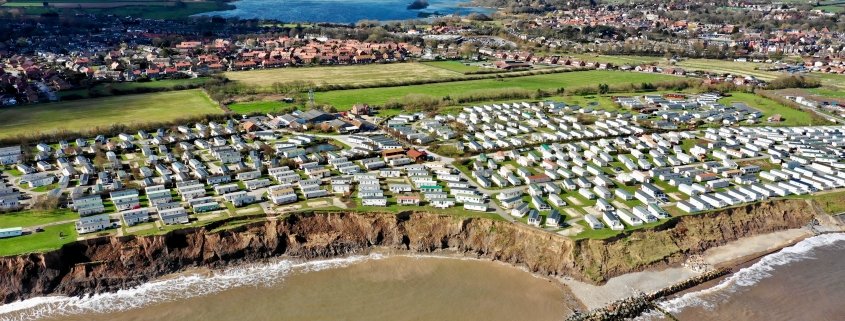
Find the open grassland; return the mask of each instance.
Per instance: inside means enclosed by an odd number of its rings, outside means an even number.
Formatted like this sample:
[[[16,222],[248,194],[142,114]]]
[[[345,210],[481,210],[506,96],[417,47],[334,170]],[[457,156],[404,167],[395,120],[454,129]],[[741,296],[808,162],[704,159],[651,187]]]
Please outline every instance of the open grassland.
[[[228,105],[228,107],[232,112],[240,114],[247,114],[255,112],[264,113],[273,113],[283,109],[292,104],[276,101],[252,101],[250,102],[239,102]]]
[[[72,220],[78,218],[78,215],[73,211],[66,209],[58,209],[50,211],[29,210],[17,212],[4,213],[0,214],[0,228],[21,227],[26,227],[35,226],[57,222]]]
[[[770,99],[749,93],[738,93],[732,93],[730,97],[726,97],[720,100],[721,104],[729,105],[735,102],[739,102],[744,103],[753,108],[760,110],[764,115],[762,124],[767,125],[792,126],[819,125],[830,124],[824,120],[814,116],[809,112],[792,108]],[[776,124],[766,123],[764,119],[776,114],[780,114],[784,118],[783,122]]]
[[[845,90],[826,87],[821,87],[819,88],[815,88],[807,89],[807,91],[815,95],[832,98],[845,98]]]
[[[836,74],[820,73],[809,73],[804,75],[808,77],[818,79],[824,86],[840,90],[845,90],[845,75]]]
[[[315,93],[316,102],[333,105],[341,110],[345,110],[357,103],[383,104],[392,99],[400,98],[409,94],[421,94],[436,97],[454,96],[464,94],[470,94],[475,91],[510,89],[539,90],[552,90],[560,88],[571,88],[595,86],[601,83],[611,85],[615,84],[669,81],[678,79],[678,77],[668,75],[613,71],[581,71],[508,78],[499,78],[438,83],[421,85],[360,89],[329,91]]]
[[[430,61],[422,62],[420,63],[429,66],[443,69],[459,73],[468,73],[480,71],[481,70],[486,70],[480,66],[470,63],[459,61],[449,60],[451,61]]]
[[[0,239],[0,256],[6,256],[26,253],[41,252],[58,249],[63,245],[75,241],[77,234],[75,228],[74,223],[69,223],[46,227],[43,232],[39,232],[16,237]]]
[[[162,122],[208,114],[222,113],[215,103],[200,90],[186,90],[157,93],[130,95],[14,107],[0,109],[0,139],[21,134],[33,134],[63,130],[79,131],[116,124],[130,124],[146,122]]]
[[[462,76],[462,73],[418,63],[393,63],[378,65],[325,66],[316,67],[283,68],[230,72],[225,73],[225,77],[249,85],[268,88],[274,83],[283,83],[295,81],[302,81],[311,82],[318,86],[325,85],[345,85],[358,84],[362,85],[417,80],[436,80]]]
[[[721,73],[728,73],[742,75],[749,75],[764,80],[769,81],[786,74],[778,72],[765,70],[768,66],[768,64],[748,62],[739,62],[723,60],[709,59],[689,59],[680,61],[674,65],[689,71],[699,71]]]

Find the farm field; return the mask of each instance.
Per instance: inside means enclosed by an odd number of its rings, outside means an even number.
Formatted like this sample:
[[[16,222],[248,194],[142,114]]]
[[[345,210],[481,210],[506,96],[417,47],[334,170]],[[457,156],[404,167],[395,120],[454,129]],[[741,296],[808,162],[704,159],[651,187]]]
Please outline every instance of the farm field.
[[[259,87],[268,88],[274,83],[282,83],[294,81],[300,81],[313,82],[316,86],[327,85],[351,85],[358,84],[363,85],[415,80],[431,80],[444,79],[463,76],[462,73],[420,63],[393,63],[375,66],[371,65],[329,66],[293,68],[283,68],[230,72],[224,74],[228,79]]]
[[[822,73],[809,73],[804,75],[806,76],[817,79],[821,82],[821,84],[825,86],[830,88],[834,88],[840,90],[845,90],[845,75],[834,74]]]
[[[460,61],[451,60],[449,61],[430,61],[422,62],[420,63],[428,66],[435,67],[459,73],[465,73],[474,72],[482,70],[493,70],[491,69],[487,69],[480,66]]]
[[[845,98],[845,90],[820,87],[822,88],[815,88],[807,89],[807,91],[815,95],[833,98]]]
[[[728,73],[753,76],[759,79],[769,81],[775,79],[784,74],[779,72],[772,71],[758,70],[763,69],[768,65],[762,63],[742,62],[708,59],[689,59],[687,60],[679,61],[675,66],[683,68],[687,70],[702,71],[706,71],[720,73]]]
[[[130,124],[142,122],[161,122],[207,114],[214,114],[223,112],[211,99],[200,90],[189,90],[144,94],[119,96],[14,107],[0,109],[0,139],[21,134],[34,134],[59,130],[78,130],[91,129],[99,126],[104,127],[114,124]]]
[[[254,101],[250,102],[239,102],[228,105],[228,107],[232,112],[240,114],[246,114],[255,112],[266,113],[270,113],[279,111],[287,106],[291,106],[292,105],[287,103],[276,101]]]
[[[315,98],[318,103],[330,104],[341,110],[346,110],[356,103],[383,104],[392,99],[397,99],[409,94],[420,94],[439,97],[472,93],[474,91],[480,91],[494,89],[524,89],[529,90],[585,87],[604,83],[609,85],[627,83],[657,82],[678,79],[678,77],[667,75],[612,71],[580,71],[509,78],[499,78],[450,82],[407,86],[342,90],[315,93]]]

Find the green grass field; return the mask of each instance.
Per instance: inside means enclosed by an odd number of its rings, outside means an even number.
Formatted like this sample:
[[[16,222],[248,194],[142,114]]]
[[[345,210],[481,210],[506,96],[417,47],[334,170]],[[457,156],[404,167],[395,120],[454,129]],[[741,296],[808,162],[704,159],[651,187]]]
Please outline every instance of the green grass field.
[[[821,82],[824,86],[841,90],[845,90],[845,75],[836,74],[818,73],[809,73],[805,76],[817,79]]]
[[[726,97],[720,100],[721,104],[729,105],[734,102],[742,102],[763,112],[764,116],[763,125],[773,125],[769,123],[765,123],[765,119],[775,114],[781,114],[785,121],[777,125],[784,126],[824,125],[829,123],[821,121],[808,112],[792,108],[779,103],[773,100],[750,93],[731,93],[731,97]]]
[[[0,109],[0,138],[23,134],[34,134],[59,130],[84,130],[112,125],[117,123],[128,124],[147,122],[161,122],[201,115],[222,113],[218,106],[200,90],[184,90],[167,92],[109,97],[13,107]]]
[[[329,66],[290,68],[283,68],[230,72],[223,74],[231,80],[268,89],[274,83],[282,83],[294,81],[301,81],[312,82],[317,86],[332,84],[339,85],[362,84],[374,84],[403,81],[418,80],[433,80],[463,76],[462,73],[418,63],[390,63],[392,64],[373,65]]]
[[[232,112],[240,114],[246,114],[254,112],[266,113],[270,113],[277,112],[292,104],[276,101],[252,101],[250,102],[239,102],[228,105],[228,107]]]
[[[479,66],[466,63],[459,61],[449,60],[451,61],[430,61],[422,62],[420,63],[429,66],[443,69],[459,73],[466,73],[479,71],[485,69]]]
[[[823,87],[815,88],[807,89],[807,91],[813,94],[825,97],[836,98],[845,98],[845,90],[831,88]]]
[[[344,90],[321,92],[315,94],[316,102],[330,104],[341,110],[349,109],[353,105],[357,103],[382,104],[394,98],[400,98],[409,94],[421,94],[440,97],[463,94],[473,91],[495,89],[506,89],[510,88],[531,90],[544,89],[571,88],[593,86],[601,83],[612,84],[668,81],[678,79],[678,77],[667,75],[612,71],[582,71],[509,78],[500,78],[451,82],[406,86]]]
[[[17,212],[5,213],[0,214],[0,228],[21,227],[27,227],[47,224],[55,222],[72,220],[78,218],[78,215],[74,212],[68,209],[58,209],[60,210],[46,211],[29,210]]]
[[[43,232],[34,233],[17,237],[0,239],[0,256],[5,256],[36,252],[41,252],[58,249],[63,245],[75,241],[77,234],[73,223],[64,224],[46,227]]]

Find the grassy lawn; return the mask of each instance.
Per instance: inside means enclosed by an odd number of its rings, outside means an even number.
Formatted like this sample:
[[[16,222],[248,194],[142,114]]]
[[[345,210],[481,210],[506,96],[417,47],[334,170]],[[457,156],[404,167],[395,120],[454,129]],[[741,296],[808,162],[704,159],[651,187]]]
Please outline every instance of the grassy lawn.
[[[809,73],[804,75],[808,77],[814,78],[819,80],[824,86],[834,88],[841,90],[845,89],[845,75],[836,74],[818,73]]]
[[[349,109],[353,105],[357,103],[383,104],[391,99],[400,98],[409,94],[422,94],[437,97],[441,97],[471,93],[473,91],[479,91],[495,89],[523,89],[527,90],[569,88],[592,86],[602,83],[611,85],[616,84],[668,81],[678,79],[678,77],[668,75],[613,71],[581,71],[508,78],[499,78],[438,83],[430,84],[406,86],[329,91],[315,93],[316,102],[330,104],[341,110]]]
[[[772,125],[774,124],[766,123],[764,119],[775,114],[779,114],[784,118],[783,122],[776,125],[785,126],[823,125],[828,123],[815,117],[808,112],[789,107],[767,98],[761,97],[757,95],[749,93],[743,93],[735,92],[729,97],[722,98],[720,102],[727,106],[735,102],[742,102],[753,108],[755,108],[763,112],[763,125]]]
[[[46,185],[44,186],[40,186],[32,189],[33,192],[46,192],[54,189],[59,187],[59,185],[58,183],[54,183],[52,184]]]
[[[282,83],[294,81],[300,81],[313,82],[316,86],[327,85],[374,84],[405,81],[425,79],[432,80],[463,76],[462,73],[418,63],[392,63],[380,65],[322,66],[315,67],[283,68],[230,72],[224,74],[228,79],[251,85],[268,88],[274,83]]]
[[[486,69],[470,63],[466,63],[459,61],[451,60],[449,61],[430,61],[422,62],[422,64],[433,67],[440,68],[459,73],[465,73],[474,72]]]
[[[200,90],[177,91],[90,99],[5,108],[0,110],[0,138],[23,134],[30,134],[63,130],[88,130],[97,127],[106,127],[117,123],[130,124],[142,122],[161,122],[207,114],[223,113],[212,100]]]
[[[47,211],[42,211],[30,210],[17,212],[5,213],[0,214],[0,228],[21,227],[27,227],[47,224],[50,223],[77,219],[78,215],[74,212],[68,209],[57,209],[59,210]]]
[[[27,253],[48,251],[58,249],[63,245],[75,241],[77,234],[73,223],[68,223],[54,226],[46,227],[43,232],[34,233],[17,237],[0,239],[0,256],[7,256]],[[64,238],[59,236],[64,234]]]
[[[813,8],[815,9],[820,10],[827,12],[834,13],[840,13],[845,12],[845,5],[825,5],[821,6],[817,6]]]
[[[249,102],[239,102],[228,105],[228,108],[234,112],[240,114],[246,114],[254,112],[269,113],[277,112],[282,109],[291,104],[283,102],[275,101],[253,101]]]

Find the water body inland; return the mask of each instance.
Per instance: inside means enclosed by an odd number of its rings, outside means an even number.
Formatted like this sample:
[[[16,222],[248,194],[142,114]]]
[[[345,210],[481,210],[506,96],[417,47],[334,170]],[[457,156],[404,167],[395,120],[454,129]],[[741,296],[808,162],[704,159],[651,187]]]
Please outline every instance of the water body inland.
[[[469,3],[464,0],[429,0],[427,8],[419,9],[407,9],[414,0],[239,0],[231,3],[237,8],[231,10],[210,12],[199,14],[205,16],[218,16],[226,18],[259,19],[271,19],[286,22],[307,22],[354,23],[364,19],[381,21],[414,19],[424,17],[433,14],[445,15],[449,14],[464,15],[476,12],[481,13],[492,13],[494,9],[465,6]]]

